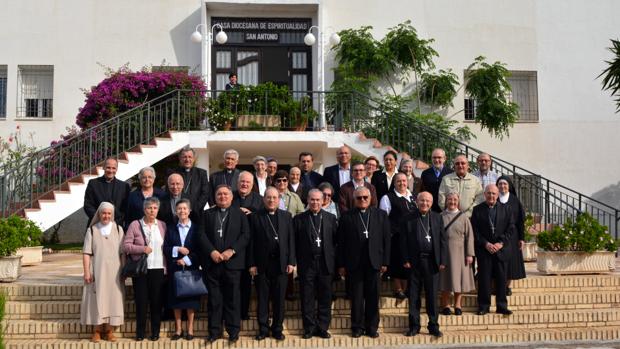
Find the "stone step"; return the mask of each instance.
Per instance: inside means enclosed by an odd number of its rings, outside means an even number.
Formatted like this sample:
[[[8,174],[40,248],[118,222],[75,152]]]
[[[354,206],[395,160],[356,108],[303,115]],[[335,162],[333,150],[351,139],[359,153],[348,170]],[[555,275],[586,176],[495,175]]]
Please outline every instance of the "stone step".
[[[479,316],[473,313],[465,313],[461,316],[440,316],[440,324],[446,331],[474,331],[499,330],[512,331],[522,329],[529,329],[574,328],[620,326],[620,312],[615,308],[601,309],[571,310],[559,311],[531,311],[515,312],[511,317],[493,313],[483,316]],[[37,320],[11,320],[6,323],[5,339],[66,339],[89,338],[93,327],[81,325],[77,319],[43,321]],[[408,326],[408,318],[406,314],[382,314],[380,326],[381,331],[387,333],[396,333],[403,332]],[[333,317],[329,330],[334,333],[350,333],[350,318],[347,314]],[[301,334],[303,329],[301,318],[285,318],[284,326],[286,334]],[[131,338],[135,335],[135,319],[128,319],[118,332],[119,336]],[[254,335],[257,331],[258,325],[255,319],[242,321],[242,335]],[[196,320],[194,326],[194,334],[204,337],[207,333],[207,319],[203,317]],[[162,337],[169,336],[174,327],[173,321],[162,322]],[[422,324],[426,324],[427,320],[426,315],[422,314]]]
[[[524,293],[528,294],[539,293],[549,293],[615,291],[620,291],[620,274],[608,274],[606,275],[576,275],[568,277],[560,276],[545,276],[537,275],[513,282],[512,289],[515,294]],[[9,300],[81,300],[82,284],[77,283],[67,284],[22,284],[18,282],[10,285],[0,285],[0,289],[6,293]],[[381,285],[382,295],[392,295],[390,281],[383,281]],[[333,289],[341,295],[344,290],[344,282],[336,282]],[[126,288],[128,297],[131,298],[133,293],[132,288],[129,284]]]
[[[310,339],[303,339],[298,336],[289,336],[283,341],[276,341],[270,338],[258,342],[249,336],[241,336],[239,341],[233,346],[228,345],[227,340],[219,340],[208,346],[215,349],[234,347],[239,348],[272,348],[276,347],[285,348],[311,348],[324,347],[328,348],[361,347],[391,347],[419,345],[437,347],[475,345],[506,344],[510,345],[537,342],[563,342],[567,341],[592,345],[597,342],[616,340],[620,337],[620,325],[603,327],[557,328],[527,328],[510,330],[468,331],[460,331],[443,328],[444,337],[438,339],[430,336],[424,328],[419,336],[411,337],[406,337],[399,333],[381,333],[380,337],[375,339],[367,337],[352,338],[347,334],[335,334],[329,339],[314,338]],[[204,338],[196,338],[192,341],[181,340],[174,343],[167,338],[162,338],[157,342],[137,342],[129,338],[122,338],[116,343],[102,342],[98,344],[91,343],[86,339],[76,340],[56,339],[31,339],[23,340],[7,339],[6,344],[6,349],[62,349],[66,348],[77,349],[139,349],[143,348],[156,349],[180,348],[189,349],[200,349],[205,348]]]
[[[601,292],[580,292],[527,294],[517,293],[508,298],[510,308],[515,311],[534,310],[594,309],[620,307],[620,292],[609,291]],[[77,300],[55,301],[28,300],[9,301],[6,306],[7,319],[79,319],[81,301]],[[381,312],[385,314],[396,313],[407,313],[408,307],[408,300],[400,301],[392,297],[381,297]],[[332,303],[333,315],[347,315],[350,311],[349,301],[339,298]],[[477,308],[476,294],[464,294],[463,299],[463,310],[474,312]],[[298,316],[302,313],[300,301],[286,301],[286,316]],[[135,303],[129,299],[125,304],[125,318],[135,318]],[[250,308],[252,316],[256,307],[256,300],[252,299]],[[206,296],[202,302],[202,314],[206,309]]]

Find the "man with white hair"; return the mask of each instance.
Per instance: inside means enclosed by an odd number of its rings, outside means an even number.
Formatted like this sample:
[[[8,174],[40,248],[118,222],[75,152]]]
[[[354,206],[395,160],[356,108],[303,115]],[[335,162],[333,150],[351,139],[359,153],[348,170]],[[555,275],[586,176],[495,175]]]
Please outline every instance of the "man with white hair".
[[[446,155],[444,150],[440,148],[435,148],[432,153],[432,166],[429,168],[423,171],[421,175],[422,185],[421,191],[427,191],[431,193],[433,197],[433,203],[432,210],[436,212],[441,212],[441,209],[439,205],[438,193],[440,185],[444,177],[445,176],[453,172],[445,163],[446,161]]]
[[[210,179],[211,191],[210,205],[212,206],[215,202],[215,189],[221,185],[226,185],[231,188],[233,188],[233,192],[236,192],[236,184],[238,181],[240,171],[235,167],[238,165],[239,157],[239,153],[233,149],[229,149],[224,152],[223,158],[224,160],[224,169],[221,171],[212,174]]]
[[[453,191],[458,193],[460,198],[459,203],[459,210],[463,212],[469,218],[474,206],[484,201],[482,185],[477,177],[469,173],[469,163],[465,155],[461,154],[456,156],[453,162],[455,172],[447,175],[442,180],[438,194],[439,206],[442,210],[445,209],[445,199],[447,194]]]

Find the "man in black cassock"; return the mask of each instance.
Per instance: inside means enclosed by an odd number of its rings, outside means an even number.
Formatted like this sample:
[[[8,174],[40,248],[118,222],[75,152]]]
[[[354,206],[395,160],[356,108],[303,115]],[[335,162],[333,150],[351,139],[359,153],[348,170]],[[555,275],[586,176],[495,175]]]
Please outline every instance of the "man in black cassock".
[[[203,256],[203,268],[209,293],[208,300],[208,333],[207,341],[212,342],[222,337],[222,319],[226,324],[226,330],[229,336],[229,340],[232,344],[238,340],[240,328],[240,273],[246,266],[246,251],[250,238],[249,224],[246,216],[239,208],[231,207],[233,195],[231,188],[225,185],[221,185],[215,190],[216,205],[204,213],[198,242]]]
[[[409,295],[409,329],[405,336],[416,336],[420,330],[420,298],[422,287],[425,292],[426,310],[429,318],[427,326],[430,334],[436,337],[441,337],[442,333],[439,329],[438,316],[437,295],[439,284],[439,273],[448,263],[448,248],[442,219],[439,213],[431,211],[433,200],[432,194],[428,192],[421,192],[417,197],[416,202],[418,209],[402,218],[400,226],[400,245],[404,268],[410,271],[408,283]]]
[[[244,171],[239,174],[239,178],[237,184],[237,190],[233,195],[233,199],[232,206],[240,208],[249,218],[251,214],[264,208],[262,197],[257,193],[253,191],[253,176],[250,172]],[[241,298],[240,315],[242,320],[246,320],[249,319],[249,308],[251,292],[251,283],[252,279],[247,269],[241,270]]]
[[[287,283],[287,274],[291,274],[294,270],[295,262],[295,249],[293,227],[293,220],[291,214],[287,211],[278,209],[279,201],[279,190],[269,186],[264,193],[264,202],[265,208],[249,216],[252,236],[248,253],[250,267],[249,272],[254,278],[257,294],[257,312],[259,331],[255,338],[257,340],[262,340],[269,336],[269,330],[275,340],[284,340],[283,327],[285,304],[285,295]],[[270,302],[273,310],[273,318],[269,327],[269,306]],[[249,179],[251,184],[252,175],[250,174]]]
[[[496,312],[505,315],[511,315],[512,311],[508,309],[506,294],[506,262],[509,258],[509,237],[514,231],[515,225],[511,214],[506,206],[497,203],[499,192],[496,184],[488,184],[484,190],[485,202],[474,207],[471,218],[472,227],[474,231],[475,250],[478,266],[478,315],[484,315],[489,312],[491,301],[491,279],[495,280],[496,298]]]
[[[390,243],[391,237],[389,220],[385,211],[370,206],[371,198],[370,190],[365,187],[358,187],[354,192],[355,208],[347,212],[340,218],[338,233],[338,259],[339,273],[350,280],[351,300],[351,315],[352,337],[357,338],[364,334],[372,338],[378,338],[380,283],[381,273],[386,272],[390,259]]]
[[[317,189],[311,189],[308,194],[309,207],[307,211],[294,216],[294,228],[297,264],[301,290],[302,318],[304,331],[302,338],[307,339],[317,336],[323,338],[332,337],[328,331],[331,319],[332,285],[333,276],[336,270],[335,263],[337,223],[336,217],[332,214],[322,210],[323,193]],[[314,308],[317,303],[318,313]]]
[[[123,181],[119,180],[115,177],[118,167],[118,161],[113,158],[108,158],[104,163],[104,175],[100,177],[93,179],[88,182],[85,194],[83,208],[88,218],[88,225],[91,222],[101,202],[109,202],[114,205],[115,211],[114,213],[115,221],[120,227],[124,226],[124,217],[127,207],[127,199],[130,192],[130,188],[129,184]]]
[[[179,153],[179,166],[171,171],[180,174],[183,178],[184,185],[183,192],[188,199],[190,200],[192,209],[198,213],[201,214],[210,197],[210,188],[207,171],[201,168],[195,167],[195,151],[189,147],[184,147]]]
[[[239,158],[239,154],[235,149],[230,149],[225,151],[223,158],[224,158],[224,168],[222,171],[216,172],[212,174],[210,179],[211,191],[211,197],[209,202],[212,206],[215,202],[215,189],[223,184],[231,188],[232,188],[233,192],[236,192],[236,185],[240,171],[236,167],[238,163]]]

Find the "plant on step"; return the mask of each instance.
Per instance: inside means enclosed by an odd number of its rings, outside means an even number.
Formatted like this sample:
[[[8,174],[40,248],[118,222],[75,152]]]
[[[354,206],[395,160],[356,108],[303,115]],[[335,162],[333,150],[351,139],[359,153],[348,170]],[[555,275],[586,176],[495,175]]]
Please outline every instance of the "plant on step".
[[[41,229],[33,222],[25,218],[16,215],[12,215],[5,218],[0,218],[0,256],[9,256],[14,255],[18,248],[24,247],[39,246],[41,245],[42,233]]]
[[[612,53],[613,56],[611,60],[605,62],[607,67],[597,78],[603,77],[602,83],[604,91],[609,91],[616,104],[616,113],[620,112],[620,40],[615,40],[611,39],[612,46],[607,49]]]
[[[539,233],[537,237],[538,246],[544,250],[549,251],[577,251],[591,253],[597,251],[610,251],[614,252],[618,249],[618,244],[608,232],[607,227],[601,224],[588,213],[581,213],[573,220],[569,219],[561,226],[556,226],[552,230]]]
[[[536,236],[531,233],[532,230],[535,224],[533,214],[529,211],[526,215],[524,223],[524,234],[525,242],[535,242],[536,240]]]

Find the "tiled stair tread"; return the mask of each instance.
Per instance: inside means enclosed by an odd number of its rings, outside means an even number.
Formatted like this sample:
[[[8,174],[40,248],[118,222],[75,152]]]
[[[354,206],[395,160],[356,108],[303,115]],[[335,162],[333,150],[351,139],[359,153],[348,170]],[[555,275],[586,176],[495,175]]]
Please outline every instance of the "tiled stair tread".
[[[551,294],[535,294],[531,295],[523,294],[508,297],[511,310],[553,310],[576,309],[620,308],[620,293],[613,291],[602,292]],[[7,306],[7,319],[56,319],[79,318],[80,300],[48,301],[37,300],[31,301],[24,300],[20,301],[8,301]],[[386,314],[393,313],[406,313],[408,308],[408,301],[399,301],[391,297],[381,297],[381,311]],[[332,303],[333,312],[340,314],[347,314],[350,308],[349,301],[342,299],[338,299]],[[477,307],[475,295],[463,295],[463,311],[475,311]],[[286,315],[299,315],[301,308],[300,301],[286,301]],[[135,303],[130,300],[125,303],[126,317],[135,317]],[[256,301],[252,299],[250,309],[256,309]],[[206,299],[202,300],[202,310],[206,309]]]
[[[251,336],[241,336],[239,342],[233,346],[229,346],[226,340],[220,340],[208,346],[215,349],[232,347],[237,348],[254,348],[293,347],[297,348],[336,347],[404,346],[413,345],[442,346],[452,344],[466,345],[471,344],[531,343],[555,341],[584,341],[591,345],[597,341],[617,340],[620,336],[620,325],[604,327],[587,327],[576,330],[572,328],[517,329],[508,331],[499,330],[479,331],[462,331],[443,329],[444,337],[437,339],[428,335],[424,329],[420,335],[413,337],[406,337],[399,333],[381,333],[380,338],[374,339],[366,337],[352,338],[347,334],[333,334],[332,339],[324,339],[316,338],[305,340],[297,336],[287,336],[286,340],[281,342],[270,339],[262,341],[255,341]],[[73,340],[53,339],[19,340],[10,339],[6,341],[7,349],[58,349],[65,348],[82,349],[107,348],[129,349],[150,348],[154,349],[176,347],[191,349],[205,348],[204,338],[196,338],[192,341],[171,342],[168,338],[162,338],[157,342],[153,343],[148,341],[138,343],[130,338],[122,338],[116,343],[102,342],[97,344],[91,343],[86,339],[77,339]]]
[[[531,311],[515,312],[511,317],[493,313],[483,316],[479,316],[473,313],[465,313],[461,316],[440,316],[440,324],[450,330],[499,329],[514,330],[520,328],[584,327],[591,326],[599,327],[620,325],[620,312],[615,309],[555,311]],[[40,338],[47,335],[53,338],[59,336],[66,338],[87,336],[90,331],[90,326],[81,326],[78,319],[59,319],[50,321],[28,320],[12,320],[7,323],[6,338]],[[401,331],[407,327],[408,320],[406,314],[382,314],[380,328],[386,332]],[[332,318],[331,331],[337,332],[348,331],[350,317],[346,315],[337,315]],[[297,317],[293,318],[285,318],[284,328],[287,333],[300,333],[302,328],[301,319]],[[242,332],[250,334],[256,332],[258,326],[255,319],[242,321]],[[127,319],[119,333],[130,337],[135,327],[135,319]],[[195,321],[195,330],[196,334],[206,333],[207,321],[204,316]],[[175,327],[172,321],[162,322],[162,335]],[[426,324],[426,315],[422,313],[422,323]]]

